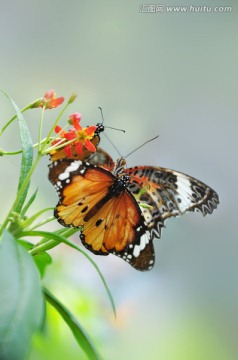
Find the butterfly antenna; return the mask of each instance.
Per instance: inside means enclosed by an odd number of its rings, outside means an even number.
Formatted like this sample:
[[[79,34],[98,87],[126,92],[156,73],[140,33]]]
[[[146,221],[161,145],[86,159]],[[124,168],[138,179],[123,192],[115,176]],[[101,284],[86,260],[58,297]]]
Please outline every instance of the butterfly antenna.
[[[103,112],[101,107],[97,107],[100,109],[102,120],[102,125],[104,122]]]
[[[120,131],[125,133],[126,131],[125,130],[112,127],[108,126],[103,126],[106,128],[114,129],[115,130]]]
[[[148,140],[141,145],[136,148],[126,155],[124,158],[126,158],[131,155],[131,154],[135,152],[142,147],[148,143],[158,138],[160,136],[158,135]]]
[[[105,132],[103,134],[109,142],[113,147],[120,157],[122,157],[122,155],[118,149],[115,145],[110,139]]]
[[[112,127],[108,126],[103,126],[106,128],[108,128],[123,132],[125,133],[125,130]],[[104,119],[103,112],[101,107],[97,107],[100,109],[102,120],[102,124],[104,124]]]

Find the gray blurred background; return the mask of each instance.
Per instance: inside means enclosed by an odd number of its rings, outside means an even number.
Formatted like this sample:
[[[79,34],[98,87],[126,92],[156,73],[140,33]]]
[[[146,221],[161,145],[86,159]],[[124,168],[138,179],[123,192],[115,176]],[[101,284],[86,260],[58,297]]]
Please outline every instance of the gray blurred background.
[[[238,9],[236,1],[194,2],[181,0],[174,2],[163,0],[164,12],[139,12],[143,3],[136,1],[58,1],[1,1],[0,22],[0,88],[8,93],[21,108],[42,95],[50,88],[54,88],[59,96],[68,97],[74,90],[79,96],[64,117],[75,111],[81,111],[84,127],[102,120],[97,106],[103,107],[106,125],[126,129],[126,134],[107,129],[106,133],[119,150],[124,155],[158,133],[160,137],[128,157],[128,166],[141,165],[157,165],[182,171],[200,179],[215,189],[220,197],[220,206],[212,215],[205,218],[196,213],[169,220],[160,240],[154,242],[156,250],[156,264],[152,272],[139,273],[113,255],[103,258],[92,255],[104,275],[116,301],[118,317],[114,320],[101,282],[89,263],[82,255],[63,246],[51,252],[56,262],[48,270],[45,282],[69,308],[75,307],[78,317],[97,344],[105,359],[216,360],[233,360],[237,358],[238,305],[237,216],[237,118]],[[0,214],[2,220],[15,196],[20,157],[1,157],[1,169]],[[57,198],[53,188],[47,179],[47,159],[43,159],[33,178],[32,189],[39,187],[39,196],[32,211],[56,205]],[[226,12],[171,12],[165,7],[174,6],[231,6],[233,10]],[[77,346],[67,328],[63,328],[61,337],[65,342],[60,356],[78,359]],[[14,150],[20,147],[17,125],[13,125],[4,135],[0,147],[6,150]],[[0,98],[0,127],[15,113],[3,94]],[[39,110],[25,114],[35,143],[37,138]],[[45,135],[58,113],[58,109],[47,112],[45,120]],[[102,134],[101,146],[115,158],[119,156]],[[48,359],[47,355],[35,350],[30,359]],[[57,345],[53,349],[49,359],[57,358]],[[82,309],[90,307],[86,317]],[[56,223],[47,229],[59,227]]]

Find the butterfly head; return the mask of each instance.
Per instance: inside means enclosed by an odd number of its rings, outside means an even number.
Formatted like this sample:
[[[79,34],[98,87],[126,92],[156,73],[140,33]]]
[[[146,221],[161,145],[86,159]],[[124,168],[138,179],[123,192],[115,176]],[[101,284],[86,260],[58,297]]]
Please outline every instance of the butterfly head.
[[[123,173],[123,171],[126,165],[126,161],[125,158],[122,157],[120,158],[116,161],[115,167],[113,172],[115,176],[118,176]]]
[[[98,135],[102,132],[103,132],[105,128],[104,127],[103,123],[97,123],[96,126],[97,127],[95,131],[95,134]]]

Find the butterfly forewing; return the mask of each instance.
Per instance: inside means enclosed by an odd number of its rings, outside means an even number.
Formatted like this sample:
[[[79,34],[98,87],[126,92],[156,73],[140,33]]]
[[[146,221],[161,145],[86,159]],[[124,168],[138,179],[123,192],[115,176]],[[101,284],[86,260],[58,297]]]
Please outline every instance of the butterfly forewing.
[[[52,164],[50,167],[49,177],[56,189],[60,199],[55,211],[55,214],[63,226],[68,226],[79,227],[83,225],[87,214],[94,209],[97,203],[106,196],[109,188],[113,181],[113,176],[108,172],[107,174],[100,172],[100,167],[97,172],[92,165],[79,161],[63,160]]]

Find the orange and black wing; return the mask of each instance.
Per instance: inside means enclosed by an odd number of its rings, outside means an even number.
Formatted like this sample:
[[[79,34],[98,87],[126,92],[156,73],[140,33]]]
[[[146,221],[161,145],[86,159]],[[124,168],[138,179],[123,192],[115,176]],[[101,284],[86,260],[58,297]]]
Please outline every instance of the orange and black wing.
[[[108,171],[102,168],[86,162],[65,160],[61,160],[50,165],[50,169],[49,178],[58,192],[59,198],[59,202],[55,210],[55,215],[60,223],[64,226],[82,227],[80,238],[85,247],[96,254],[105,255],[111,253],[122,258],[135,268],[139,270],[148,270],[152,268],[154,263],[154,250],[149,231],[146,228],[140,208],[135,199],[126,188],[128,177],[124,178],[123,177],[118,178]]]

